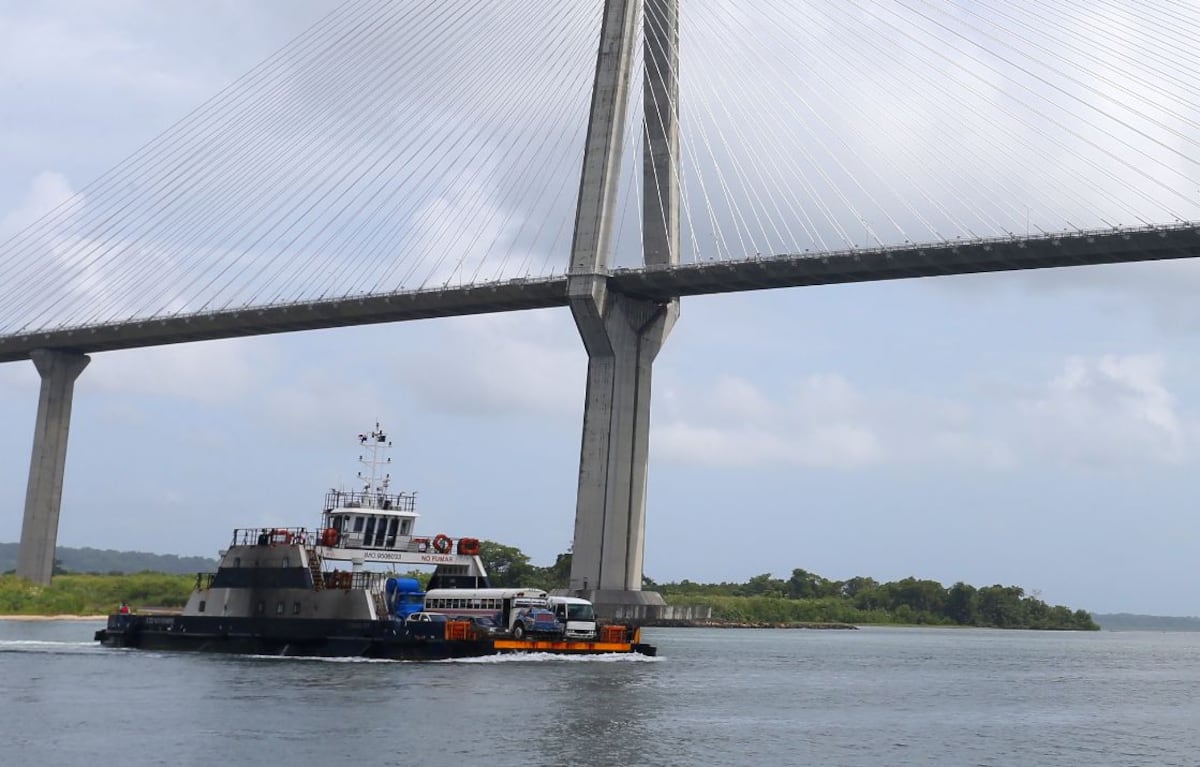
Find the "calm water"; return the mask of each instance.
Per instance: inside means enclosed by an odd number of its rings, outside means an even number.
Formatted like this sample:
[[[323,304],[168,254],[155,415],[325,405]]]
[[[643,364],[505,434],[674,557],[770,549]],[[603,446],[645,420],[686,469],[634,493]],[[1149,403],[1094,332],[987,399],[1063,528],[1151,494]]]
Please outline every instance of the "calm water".
[[[663,657],[576,659],[535,658],[418,663],[245,658],[100,649],[89,640],[100,622],[0,622],[0,765],[310,765],[948,765],[1195,765],[1200,762],[1200,633],[1121,633],[1061,634],[975,630],[866,629],[857,631],[647,630]]]

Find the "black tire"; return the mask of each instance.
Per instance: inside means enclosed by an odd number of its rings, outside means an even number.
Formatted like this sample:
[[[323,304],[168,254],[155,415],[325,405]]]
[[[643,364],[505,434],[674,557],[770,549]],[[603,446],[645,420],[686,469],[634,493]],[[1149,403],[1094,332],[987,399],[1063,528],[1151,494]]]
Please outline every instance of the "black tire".
[[[524,639],[526,633],[524,625],[519,622],[514,625],[512,632],[514,639],[519,641]]]

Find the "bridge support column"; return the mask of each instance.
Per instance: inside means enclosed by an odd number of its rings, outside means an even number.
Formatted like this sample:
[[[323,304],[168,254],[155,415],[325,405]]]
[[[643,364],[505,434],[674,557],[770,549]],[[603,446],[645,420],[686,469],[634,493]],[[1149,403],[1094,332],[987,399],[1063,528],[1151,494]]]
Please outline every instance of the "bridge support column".
[[[41,349],[32,351],[30,356],[41,377],[41,385],[17,566],[17,576],[45,585],[50,583],[54,564],[74,382],[90,361],[89,357],[82,354]]]
[[[678,317],[679,301],[655,302],[621,295],[607,289],[607,268],[613,228],[612,216],[620,167],[635,25],[642,4],[633,0],[606,0],[582,175],[567,297],[589,358],[570,589],[593,601],[601,617],[654,618],[664,603],[660,594],[642,591],[652,364]],[[644,59],[643,256],[646,265],[678,263],[679,225],[678,154],[678,0],[646,0],[643,16]]]
[[[584,594],[607,616],[616,612],[624,617],[653,617],[643,614],[627,615],[638,607],[664,604],[658,593],[642,591],[652,365],[678,315],[678,302],[663,304],[633,299],[606,291],[603,281],[575,282],[569,299],[589,357],[571,576],[571,591]]]

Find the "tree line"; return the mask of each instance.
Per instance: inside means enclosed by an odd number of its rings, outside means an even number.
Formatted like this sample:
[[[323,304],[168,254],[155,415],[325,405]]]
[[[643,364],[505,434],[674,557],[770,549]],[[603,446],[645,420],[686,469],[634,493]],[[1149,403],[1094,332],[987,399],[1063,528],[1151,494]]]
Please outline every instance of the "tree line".
[[[786,580],[767,573],[754,576],[743,583],[698,583],[687,580],[659,584],[646,577],[642,587],[660,592],[668,601],[677,604],[701,604],[711,606],[716,620],[756,622],[824,622],[950,625],[1022,629],[1099,630],[1088,611],[1047,604],[1018,586],[991,585],[978,588],[960,581],[946,587],[936,581],[911,577],[883,584],[870,577],[857,576],[844,581],[832,580],[797,567]],[[549,590],[569,588],[571,553],[559,554],[549,567],[535,566],[519,548],[483,540],[480,554],[494,586],[530,586]]]
[[[215,570],[217,563],[214,558],[191,556],[164,555],[142,552],[92,548],[88,547],[77,548],[58,546],[55,555],[54,573],[89,573],[114,574],[146,572],[186,574]],[[19,543],[0,543],[0,574],[16,571]]]

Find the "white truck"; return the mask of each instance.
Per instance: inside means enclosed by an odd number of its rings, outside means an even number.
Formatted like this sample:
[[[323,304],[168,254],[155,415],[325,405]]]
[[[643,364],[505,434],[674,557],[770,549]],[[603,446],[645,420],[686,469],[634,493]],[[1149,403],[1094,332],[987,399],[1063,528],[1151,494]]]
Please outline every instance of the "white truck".
[[[564,638],[571,640],[594,640],[597,636],[597,625],[593,605],[587,600],[575,597],[553,595],[548,597],[549,609],[553,611],[557,620],[564,625]]]

